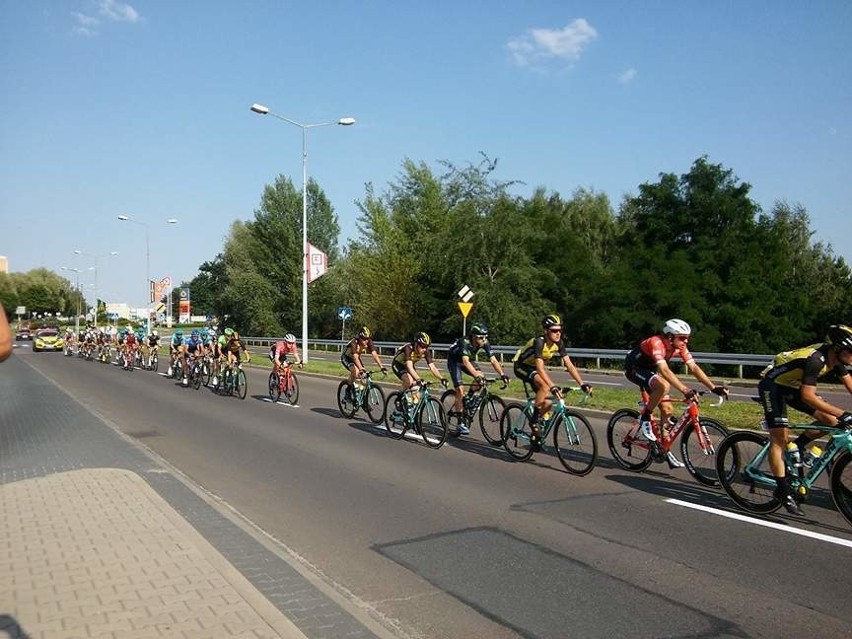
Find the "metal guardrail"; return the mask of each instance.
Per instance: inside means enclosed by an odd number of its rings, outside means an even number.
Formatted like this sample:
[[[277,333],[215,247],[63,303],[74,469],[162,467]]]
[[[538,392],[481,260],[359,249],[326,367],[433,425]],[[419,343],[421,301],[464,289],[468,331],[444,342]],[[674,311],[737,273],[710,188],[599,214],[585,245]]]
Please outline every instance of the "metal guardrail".
[[[718,353],[700,353],[692,352],[697,363],[736,366],[738,371],[738,377],[743,378],[743,367],[753,367],[761,369],[773,361],[773,355]],[[595,360],[595,368],[601,368],[601,362],[605,360],[622,361],[629,351],[625,349],[606,349],[568,348],[567,351],[572,359]],[[340,352],[346,342],[339,340],[309,339],[308,344],[311,349]],[[491,350],[501,362],[512,359],[521,346],[506,346],[492,345]],[[273,337],[243,337],[247,346],[264,347],[268,349],[281,338]],[[380,355],[391,355],[405,342],[374,342]],[[432,349],[438,358],[444,358],[452,343],[432,343]]]

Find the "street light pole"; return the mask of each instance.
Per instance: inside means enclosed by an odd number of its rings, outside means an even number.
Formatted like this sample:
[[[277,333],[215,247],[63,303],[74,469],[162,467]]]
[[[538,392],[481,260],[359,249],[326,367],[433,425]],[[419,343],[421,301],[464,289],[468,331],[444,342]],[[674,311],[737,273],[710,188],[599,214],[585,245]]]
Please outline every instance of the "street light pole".
[[[136,220],[126,215],[118,215],[117,219],[121,221],[129,222],[143,226],[145,230],[146,254],[146,283],[145,287],[146,329],[148,336],[151,332],[151,312],[150,305],[152,301],[151,296],[152,289],[150,275],[150,246],[149,227],[148,223]],[[168,224],[176,224],[179,220],[172,218],[164,220]]]
[[[303,170],[302,191],[302,306],[302,362],[308,362],[308,290],[309,264],[307,230],[307,133],[308,129],[335,124],[345,126],[355,125],[355,119],[351,117],[346,117],[333,121],[311,124],[303,124],[270,111],[266,106],[255,103],[250,108],[252,112],[262,115],[269,115],[300,128],[302,132],[302,166]]]
[[[117,250],[106,254],[93,254],[75,248],[74,254],[93,258],[94,262],[93,266],[94,274],[94,282],[95,304],[94,321],[95,327],[97,327],[98,305],[98,259],[110,257],[118,255]]]

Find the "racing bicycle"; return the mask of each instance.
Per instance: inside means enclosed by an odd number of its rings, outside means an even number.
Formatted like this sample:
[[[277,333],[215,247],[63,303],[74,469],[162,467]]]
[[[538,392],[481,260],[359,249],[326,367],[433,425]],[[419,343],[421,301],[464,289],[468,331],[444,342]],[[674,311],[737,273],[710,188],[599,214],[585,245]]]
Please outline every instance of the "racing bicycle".
[[[676,440],[680,437],[680,453],[687,470],[701,485],[719,486],[716,468],[716,456],[719,444],[728,434],[727,428],[717,420],[701,416],[697,399],[683,402],[684,406],[682,413],[674,424],[661,429],[657,417],[652,415],[652,425],[658,441],[652,442],[645,438],[640,429],[640,410],[621,408],[611,416],[607,425],[607,443],[615,461],[626,470],[642,472],[655,462],[660,463],[666,461],[666,454],[671,451]],[[643,390],[641,406],[647,405],[648,395]],[[671,397],[664,397],[662,401],[672,402]],[[697,394],[702,397],[707,392],[703,391]],[[720,396],[717,406],[724,400]]]
[[[483,379],[478,382],[480,389],[465,394],[463,398],[463,410],[458,422],[469,428],[473,425],[474,419],[478,416],[478,421],[481,432],[487,441],[494,446],[502,446],[503,442],[500,433],[500,419],[505,408],[505,403],[503,399],[489,390],[488,385],[495,383],[499,379]],[[455,402],[455,393],[454,389],[448,389],[441,395],[441,402],[448,415],[453,410]],[[458,430],[453,430],[450,434],[454,436],[459,436]],[[505,389],[508,385],[504,382],[500,388]],[[473,388],[476,382],[470,386]]]
[[[722,487],[729,497],[742,509],[758,514],[768,514],[774,512],[782,505],[780,499],[774,495],[776,483],[768,463],[770,439],[766,432],[748,431],[736,431],[727,436],[719,445],[716,457],[716,464]],[[791,484],[795,498],[800,504],[806,501],[816,481],[824,472],[828,473],[830,490],[834,503],[841,514],[852,526],[852,427],[839,428],[812,424],[792,424],[788,427],[794,430],[821,430],[830,436],[822,454],[807,465],[800,460],[795,460],[787,450],[784,455],[787,477]]]
[[[558,458],[566,471],[574,475],[583,476],[592,471],[598,456],[598,449],[596,437],[588,420],[585,416],[565,404],[564,397],[552,397],[553,404],[550,413],[539,418],[540,433],[538,442],[533,441],[532,430],[532,418],[534,407],[534,398],[525,382],[524,387],[527,398],[525,403],[514,402],[507,404],[500,419],[501,439],[503,446],[512,458],[521,461],[528,461],[537,450],[543,450],[549,434],[553,432],[552,443]],[[570,387],[562,387],[562,394],[578,389]]]
[[[354,384],[350,384],[348,380],[342,380],[337,389],[337,403],[341,415],[348,419],[353,418],[359,408],[363,409],[372,423],[379,424],[383,422],[385,417],[385,396],[381,387],[372,381],[372,376],[379,371],[365,371],[357,377]],[[384,377],[387,373],[382,373]]]
[[[438,398],[432,396],[429,391],[430,382],[422,381],[405,390],[392,392],[388,395],[385,405],[385,426],[389,435],[395,439],[402,439],[410,429],[422,437],[423,441],[431,448],[438,449],[445,443],[448,435],[446,412]]]
[[[268,393],[272,402],[278,402],[282,394],[289,405],[296,405],[299,395],[299,386],[298,379],[292,369],[292,365],[288,365],[283,368],[280,374],[274,370],[270,373],[268,381]]]

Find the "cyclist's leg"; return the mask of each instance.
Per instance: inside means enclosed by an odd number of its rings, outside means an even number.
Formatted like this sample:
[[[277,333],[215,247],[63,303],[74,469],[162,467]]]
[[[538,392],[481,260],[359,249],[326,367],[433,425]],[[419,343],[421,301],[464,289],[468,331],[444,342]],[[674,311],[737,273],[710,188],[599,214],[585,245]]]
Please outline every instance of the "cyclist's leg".
[[[452,413],[459,416],[463,410],[463,398],[465,390],[464,381],[462,375],[464,370],[461,362],[453,358],[448,358],[447,363],[447,369],[453,385],[455,398]]]

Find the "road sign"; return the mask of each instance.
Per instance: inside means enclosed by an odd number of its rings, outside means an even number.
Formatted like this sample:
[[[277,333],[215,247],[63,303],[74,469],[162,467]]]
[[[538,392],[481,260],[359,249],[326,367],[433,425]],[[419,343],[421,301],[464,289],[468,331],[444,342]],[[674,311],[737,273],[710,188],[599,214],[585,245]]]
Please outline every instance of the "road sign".
[[[16,310],[16,315],[25,315],[26,313],[26,307],[24,306],[18,306]]]
[[[473,291],[465,284],[458,292],[458,297],[463,301],[461,302],[467,303],[471,300],[474,295]]]
[[[155,311],[158,313],[163,313],[166,309],[166,305],[161,302],[155,307]]]
[[[465,319],[467,318],[473,305],[471,302],[463,302],[458,302],[458,306],[462,314]]]
[[[350,307],[338,307],[338,318],[343,321],[345,321],[352,318],[353,313],[353,309]]]

